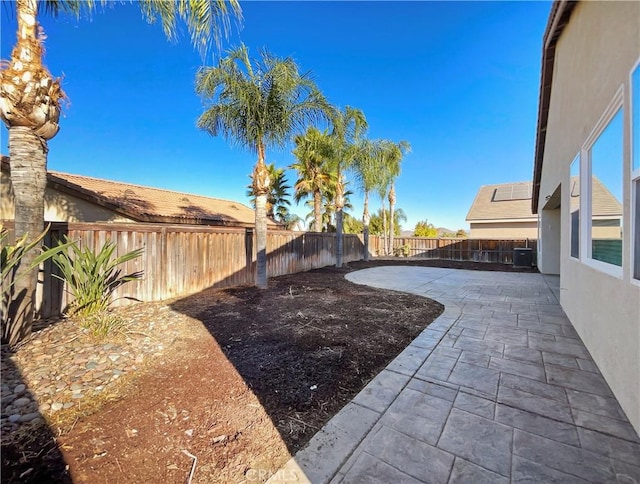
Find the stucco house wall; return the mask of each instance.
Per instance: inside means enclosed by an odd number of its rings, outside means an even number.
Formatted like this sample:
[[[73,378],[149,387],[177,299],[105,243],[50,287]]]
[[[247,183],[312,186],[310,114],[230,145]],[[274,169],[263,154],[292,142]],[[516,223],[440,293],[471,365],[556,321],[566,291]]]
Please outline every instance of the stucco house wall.
[[[71,195],[46,187],[45,196],[45,221],[51,222],[135,222],[135,220],[98,205]],[[1,172],[1,183],[0,220],[13,220],[15,216],[15,209],[9,173]]]
[[[529,222],[475,222],[470,223],[470,234],[469,238],[474,239],[537,239],[538,235],[537,221],[531,221]]]
[[[640,432],[640,284],[633,280],[631,269],[631,213],[630,86],[629,77],[640,56],[640,2],[585,2],[576,5],[556,44],[552,81],[538,201],[538,210],[543,224],[554,225],[553,214],[556,208],[548,202],[560,187],[560,221],[556,231],[541,231],[540,250],[538,261],[541,271],[552,272],[558,258],[561,284],[560,302],[636,430]],[[623,246],[621,275],[609,273],[586,260],[571,257],[571,219],[570,166],[589,138],[602,124],[602,118],[622,87],[624,113],[623,166],[611,166],[612,170],[622,170]]]

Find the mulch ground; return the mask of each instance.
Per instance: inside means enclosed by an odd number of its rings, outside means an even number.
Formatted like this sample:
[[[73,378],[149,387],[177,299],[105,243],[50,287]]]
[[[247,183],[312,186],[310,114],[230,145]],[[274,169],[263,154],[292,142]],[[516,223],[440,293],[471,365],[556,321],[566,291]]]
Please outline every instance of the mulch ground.
[[[2,482],[186,482],[263,482],[273,473],[400,352],[445,309],[439,303],[421,297],[352,284],[344,279],[345,272],[383,265],[419,265],[484,270],[515,270],[509,265],[396,259],[351,263],[340,269],[328,268],[269,279],[269,289],[262,291],[249,287],[206,291],[180,299],[117,309],[133,328],[147,314],[152,314],[157,332],[170,322],[174,331],[180,329],[165,353],[120,386],[116,396],[82,413],[68,413],[66,419],[47,418],[47,424],[24,428],[2,444]]]

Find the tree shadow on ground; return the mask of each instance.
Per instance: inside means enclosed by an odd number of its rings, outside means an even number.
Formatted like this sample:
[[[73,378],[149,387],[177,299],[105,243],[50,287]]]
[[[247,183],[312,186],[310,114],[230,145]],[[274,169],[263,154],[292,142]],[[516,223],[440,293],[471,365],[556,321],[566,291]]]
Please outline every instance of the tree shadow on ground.
[[[336,413],[346,404],[429,324],[444,310],[441,304],[422,297],[362,286],[348,282],[343,276],[350,268],[328,268],[269,279],[269,288],[261,291],[253,287],[218,290],[212,288],[170,304],[173,309],[201,321],[220,346],[226,356],[260,401],[291,453],[296,452]]]
[[[2,359],[2,413],[1,454],[1,477],[2,483],[10,484],[15,483],[71,483],[72,481],[67,471],[67,464],[57,444],[54,433],[37,409],[37,404],[13,359],[13,354],[6,345],[2,345],[1,353]],[[12,423],[13,419],[32,419],[25,423]],[[26,399],[31,401],[23,405]]]

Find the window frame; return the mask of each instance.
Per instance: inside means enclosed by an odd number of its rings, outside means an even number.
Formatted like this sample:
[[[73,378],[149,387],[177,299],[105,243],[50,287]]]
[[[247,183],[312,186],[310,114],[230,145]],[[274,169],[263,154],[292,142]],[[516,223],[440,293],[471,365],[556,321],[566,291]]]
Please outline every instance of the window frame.
[[[581,248],[582,242],[581,226],[582,214],[582,187],[581,185],[583,177],[581,172],[582,162],[581,152],[578,152],[572,161],[569,166],[569,182],[568,186],[569,192],[569,243],[569,258],[575,261],[580,261],[580,257],[583,252]],[[577,245],[578,254],[577,257],[573,255],[573,243],[574,229],[571,208],[571,203],[573,187],[571,180],[574,172],[573,167],[577,162],[578,189],[580,193],[578,203],[578,213],[577,238],[578,236]]]
[[[624,254],[625,246],[624,235],[622,239],[623,255],[622,265],[618,266],[598,260],[592,258],[592,189],[591,184],[592,168],[591,149],[616,115],[621,112],[623,121],[622,136],[621,143],[623,143],[621,166],[622,187],[624,187],[624,141],[625,133],[624,86],[620,86],[581,148],[580,156],[581,160],[580,169],[580,210],[581,214],[579,260],[586,265],[594,269],[619,279],[623,279]],[[622,221],[624,225],[624,201],[620,200],[623,207]]]
[[[636,257],[640,257],[640,252],[637,248],[640,244],[640,231],[636,226],[640,221],[640,213],[635,212],[638,206],[638,198],[640,198],[640,159],[636,160],[634,158],[636,148],[634,145],[634,128],[638,130],[638,142],[640,142],[640,126],[634,126],[634,117],[640,118],[640,112],[635,113],[634,108],[640,111],[640,103],[634,107],[634,74],[638,71],[638,85],[635,87],[640,90],[640,57],[631,68],[629,74],[629,107],[628,111],[629,141],[629,189],[631,206],[630,207],[630,219],[629,223],[630,235],[630,279],[633,284],[640,286],[640,273],[636,279],[635,272]],[[634,171],[634,162],[637,162],[637,166]],[[640,149],[637,156],[640,158]]]

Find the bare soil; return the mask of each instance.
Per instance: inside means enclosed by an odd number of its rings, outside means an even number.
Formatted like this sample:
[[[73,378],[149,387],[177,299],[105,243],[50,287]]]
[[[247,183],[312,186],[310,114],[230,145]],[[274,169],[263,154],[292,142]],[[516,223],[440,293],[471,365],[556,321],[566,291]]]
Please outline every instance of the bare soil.
[[[164,355],[121,387],[119,394],[71,420],[51,422],[18,433],[2,445],[2,482],[74,482],[79,483],[172,482],[263,482],[291,456],[308,442],[313,435],[445,309],[441,304],[426,298],[352,284],[344,279],[345,272],[383,265],[419,265],[485,270],[514,270],[510,265],[398,259],[351,263],[340,269],[328,268],[269,279],[269,289],[260,291],[252,287],[206,290],[192,296],[161,303],[146,303],[140,306],[156,305],[158,310],[152,312],[157,327],[162,329],[162,319],[187,315],[179,336]],[[136,305],[120,309],[134,324],[137,313]]]

